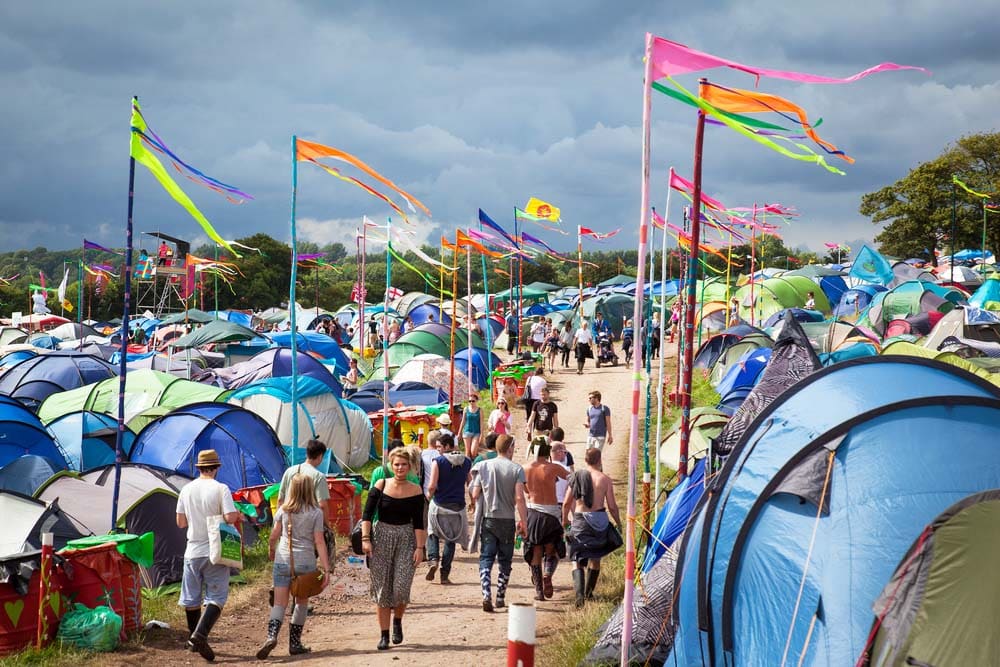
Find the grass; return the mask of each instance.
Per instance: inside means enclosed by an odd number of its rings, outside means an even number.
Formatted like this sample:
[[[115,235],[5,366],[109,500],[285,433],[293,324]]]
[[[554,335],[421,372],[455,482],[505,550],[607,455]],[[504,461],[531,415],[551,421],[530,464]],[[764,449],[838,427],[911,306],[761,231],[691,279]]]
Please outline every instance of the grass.
[[[599,637],[598,631],[620,604],[624,593],[625,559],[624,548],[619,550],[602,560],[601,574],[594,601],[587,604],[581,609],[567,608],[558,622],[554,624],[552,634],[538,645],[538,664],[569,667],[581,664]],[[710,406],[718,403],[719,397],[705,376],[695,372],[692,382],[692,407]],[[627,462],[623,463],[613,474],[618,482],[615,487],[616,499],[623,515],[627,506],[627,485],[621,482],[625,477]],[[681,413],[679,406],[668,406],[660,418],[666,432],[680,417]],[[661,471],[661,478],[669,481],[669,488],[678,483],[674,470]],[[663,376],[672,379],[676,363],[676,359],[668,359]],[[637,553],[639,564],[644,547],[644,543],[640,538]],[[655,430],[656,418],[655,414],[651,421],[651,428]],[[637,512],[642,511],[639,506],[641,499],[637,498]]]

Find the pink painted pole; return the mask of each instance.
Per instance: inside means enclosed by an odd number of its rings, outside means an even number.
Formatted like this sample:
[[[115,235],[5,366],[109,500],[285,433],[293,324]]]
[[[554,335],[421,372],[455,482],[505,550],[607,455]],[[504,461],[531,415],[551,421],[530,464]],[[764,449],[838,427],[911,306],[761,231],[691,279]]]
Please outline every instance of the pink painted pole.
[[[642,373],[641,355],[635,354],[632,361],[633,372],[631,418],[629,443],[625,570],[621,664],[627,666],[632,636],[634,583],[636,557],[635,550],[636,472],[638,461],[640,389]],[[643,300],[645,259],[649,223],[650,141],[650,131],[653,36],[647,32],[645,47],[645,66],[643,86],[642,170],[638,256],[637,261],[636,296],[633,317],[634,326],[638,327],[643,320]]]
[[[521,603],[514,603],[509,606],[508,624],[507,667],[533,667],[536,638],[536,608],[532,605]]]
[[[51,579],[53,552],[53,533],[46,532],[42,534],[42,545],[39,572],[38,612],[35,648],[42,649],[48,642],[50,632],[47,619],[48,602],[51,591]]]

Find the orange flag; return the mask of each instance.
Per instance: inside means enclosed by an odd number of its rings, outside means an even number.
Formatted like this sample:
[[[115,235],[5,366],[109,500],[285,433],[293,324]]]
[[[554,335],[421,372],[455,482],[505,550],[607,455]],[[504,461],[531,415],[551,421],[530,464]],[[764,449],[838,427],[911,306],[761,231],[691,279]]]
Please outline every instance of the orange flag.
[[[718,109],[733,113],[777,112],[794,113],[798,118],[803,127],[806,134],[815,142],[849,163],[854,163],[855,160],[838,149],[833,145],[821,139],[815,132],[808,120],[806,113],[802,108],[788,100],[775,95],[740,89],[731,89],[714,84],[710,84],[702,87],[702,99]]]
[[[320,166],[318,160],[325,157],[339,160],[352,165],[387,186],[407,200],[410,204],[419,208],[429,216],[431,214],[428,208],[416,198],[376,171],[357,157],[335,148],[297,138],[296,143],[296,159],[300,161],[309,161]]]
[[[460,247],[469,248],[473,248],[485,255],[491,257],[502,257],[502,255],[490,250],[478,242],[472,239],[465,233],[460,230],[457,230],[457,245]]]

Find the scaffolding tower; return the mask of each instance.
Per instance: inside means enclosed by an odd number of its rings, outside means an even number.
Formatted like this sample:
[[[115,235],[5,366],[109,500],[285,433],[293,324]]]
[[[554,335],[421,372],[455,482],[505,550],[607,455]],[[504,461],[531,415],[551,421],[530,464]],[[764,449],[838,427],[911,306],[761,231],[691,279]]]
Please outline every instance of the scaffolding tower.
[[[171,253],[161,265],[157,250],[158,244],[153,242],[154,251],[148,254],[147,266],[136,265],[133,281],[135,285],[134,290],[137,295],[136,310],[140,313],[149,311],[158,319],[168,314],[185,310],[186,306],[182,294],[187,276],[186,258],[190,251],[190,243],[178,238],[158,232],[142,232],[141,237],[147,237],[176,246],[169,249]]]

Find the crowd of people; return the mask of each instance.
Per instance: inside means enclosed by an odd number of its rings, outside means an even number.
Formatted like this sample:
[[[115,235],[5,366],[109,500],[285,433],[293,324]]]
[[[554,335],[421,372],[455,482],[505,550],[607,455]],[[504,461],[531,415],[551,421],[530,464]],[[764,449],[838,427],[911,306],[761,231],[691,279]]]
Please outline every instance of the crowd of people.
[[[562,559],[570,559],[575,602],[578,606],[593,596],[603,558],[621,545],[621,518],[613,494],[613,482],[602,470],[602,450],[614,442],[611,412],[598,390],[590,392],[582,424],[587,433],[583,467],[578,467],[567,447],[558,404],[553,398],[544,370],[554,373],[557,359],[567,369],[570,352],[576,355],[578,374],[593,355],[591,347],[600,334],[610,335],[610,325],[600,316],[558,329],[547,319],[537,317],[529,333],[532,349],[545,354],[545,362],[528,375],[521,400],[524,410],[523,440],[515,440],[514,417],[504,395],[488,415],[479,406],[479,394],[470,394],[453,433],[450,414],[441,414],[424,450],[395,440],[388,443],[384,466],[375,468],[360,525],[362,546],[370,576],[369,589],[380,633],[377,650],[404,642],[403,620],[417,569],[426,565],[426,580],[450,586],[456,550],[478,551],[482,606],[485,613],[504,608],[516,550],[520,545],[538,603],[553,598],[553,576]],[[288,468],[282,480],[269,543],[269,556],[273,562],[271,604],[257,658],[266,659],[275,647],[290,606],[289,655],[309,653],[302,641],[310,600],[294,590],[296,576],[316,572],[324,590],[334,555],[333,533],[327,524],[329,493],[324,474],[318,470],[327,446],[315,440],[308,443],[306,463]],[[207,640],[228,599],[229,568],[210,559],[207,520],[219,516],[228,524],[241,520],[225,487],[214,479],[221,463],[216,453],[208,449],[198,455],[199,478],[182,489],[177,506],[177,524],[188,532],[180,603],[186,610],[190,649],[211,662],[215,655]],[[347,392],[357,388],[358,378],[355,361],[342,379]],[[636,333],[626,321],[622,341],[632,346]],[[514,460],[518,445],[525,449],[523,464]],[[338,332],[323,325],[325,333],[335,338]]]

